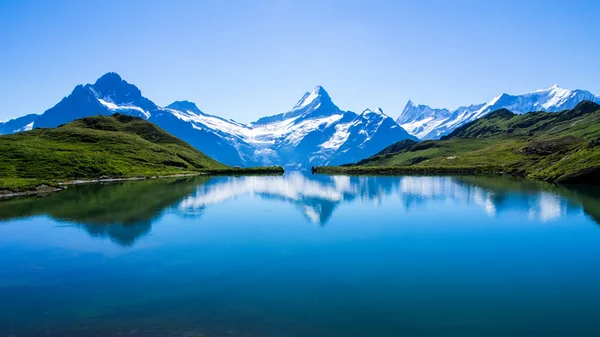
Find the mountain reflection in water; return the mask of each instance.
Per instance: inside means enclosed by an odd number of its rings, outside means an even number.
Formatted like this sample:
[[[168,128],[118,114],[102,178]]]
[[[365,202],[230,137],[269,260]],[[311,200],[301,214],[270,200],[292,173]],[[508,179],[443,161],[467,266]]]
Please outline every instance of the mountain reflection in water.
[[[522,217],[547,221],[582,210],[597,223],[600,223],[600,194],[592,188],[570,188],[504,177],[383,177],[307,175],[293,171],[282,176],[207,177],[193,177],[73,186],[64,191],[44,197],[33,197],[19,198],[0,202],[0,221],[44,215],[81,228],[94,237],[108,238],[119,245],[128,246],[134,245],[138,239],[150,233],[152,224],[165,213],[172,213],[183,217],[201,218],[207,208],[225,202],[233,202],[243,196],[252,196],[292,205],[302,213],[308,222],[325,227],[341,204],[354,202],[377,204],[388,198],[397,200],[398,206],[410,211],[430,202],[452,201],[483,209],[489,216],[498,216],[506,212],[516,212]]]

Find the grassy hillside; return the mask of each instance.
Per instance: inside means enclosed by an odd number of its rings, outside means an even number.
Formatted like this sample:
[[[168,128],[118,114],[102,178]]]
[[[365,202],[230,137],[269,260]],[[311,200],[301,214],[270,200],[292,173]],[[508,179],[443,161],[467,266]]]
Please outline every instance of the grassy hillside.
[[[110,116],[99,116],[80,119],[56,128],[45,128],[9,135],[0,136],[0,190],[18,191],[33,188],[42,184],[52,185],[61,182],[77,179],[119,178],[161,176],[198,173],[202,172],[223,174],[248,172],[248,170],[229,167],[210,158],[183,141],[169,134],[155,125],[139,118],[118,114]],[[261,168],[249,170],[256,173],[277,169],[273,168]]]
[[[505,173],[553,182],[568,183],[600,183],[600,105],[588,101],[584,101],[571,110],[556,113],[534,112],[518,115],[504,109],[496,111],[480,119],[465,125],[438,141],[426,141],[418,143],[404,141],[390,146],[374,156],[363,160],[354,165],[349,165],[342,167],[317,167],[317,172],[327,173],[426,174],[492,174]]]

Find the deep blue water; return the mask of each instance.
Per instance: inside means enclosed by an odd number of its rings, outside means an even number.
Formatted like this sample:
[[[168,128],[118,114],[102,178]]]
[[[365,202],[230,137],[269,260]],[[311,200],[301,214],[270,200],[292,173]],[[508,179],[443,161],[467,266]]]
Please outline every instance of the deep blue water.
[[[595,188],[566,188],[507,178],[447,177],[383,177],[309,176],[291,173],[282,177],[190,178],[79,186],[52,195],[0,201],[0,337],[9,336],[315,336],[513,336],[600,336],[600,196]]]

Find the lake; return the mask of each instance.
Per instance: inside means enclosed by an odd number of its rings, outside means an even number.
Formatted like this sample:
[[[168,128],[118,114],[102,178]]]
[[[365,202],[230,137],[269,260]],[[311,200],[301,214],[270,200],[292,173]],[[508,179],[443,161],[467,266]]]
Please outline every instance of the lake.
[[[75,186],[45,197],[30,197],[0,201],[0,336],[179,336],[183,337],[240,336],[335,336],[385,337],[390,336],[600,336],[600,195],[597,188],[569,188],[501,177],[361,177],[308,175],[289,173],[283,176],[237,177],[200,177]]]

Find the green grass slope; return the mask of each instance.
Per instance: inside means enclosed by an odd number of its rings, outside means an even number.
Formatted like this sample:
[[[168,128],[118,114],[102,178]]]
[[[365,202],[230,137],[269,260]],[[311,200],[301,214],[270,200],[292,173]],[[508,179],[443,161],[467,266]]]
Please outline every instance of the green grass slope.
[[[482,118],[461,127],[439,141],[426,141],[418,143],[397,143],[385,149],[379,153],[356,164],[342,167],[320,167],[315,171],[325,173],[430,174],[490,174],[505,173],[552,182],[565,183],[600,183],[600,105],[588,101],[584,101],[571,110],[556,113],[534,112],[518,115],[504,109],[493,112]]]
[[[180,174],[191,174],[203,172],[220,174],[269,171],[278,169],[274,168],[242,169],[229,167],[210,158],[183,141],[169,134],[157,126],[142,119],[120,114],[109,116],[99,116],[80,119],[56,128],[40,129],[9,135],[0,136],[0,190],[11,191],[20,191],[33,188],[42,184],[52,185],[60,182],[78,179],[118,178],[137,177],[164,176]]]

